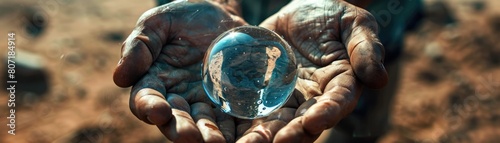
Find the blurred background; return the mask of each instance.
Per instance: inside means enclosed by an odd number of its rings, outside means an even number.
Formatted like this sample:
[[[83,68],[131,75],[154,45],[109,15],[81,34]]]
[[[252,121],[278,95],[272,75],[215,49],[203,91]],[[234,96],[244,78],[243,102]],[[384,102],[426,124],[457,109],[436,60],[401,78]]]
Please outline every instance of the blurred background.
[[[112,80],[112,72],[120,56],[121,44],[131,31],[140,15],[157,4],[154,0],[145,1],[135,0],[124,2],[117,0],[88,0],[84,1],[68,0],[1,0],[0,5],[0,39],[8,39],[7,32],[16,33],[16,107],[16,136],[8,134],[8,108],[9,93],[5,90],[0,90],[0,143],[20,142],[25,143],[62,142],[117,142],[146,143],[169,142],[154,126],[147,125],[134,117],[128,108],[128,97],[130,89],[117,88]],[[393,100],[389,102],[388,131],[379,138],[378,142],[500,142],[500,64],[500,20],[500,1],[494,0],[424,0],[422,19],[414,29],[404,34],[404,49],[397,61],[400,71],[398,75],[390,77],[398,80]],[[2,40],[0,60],[4,65],[0,66],[2,87],[6,87],[7,73],[6,59],[8,50],[6,40]]]

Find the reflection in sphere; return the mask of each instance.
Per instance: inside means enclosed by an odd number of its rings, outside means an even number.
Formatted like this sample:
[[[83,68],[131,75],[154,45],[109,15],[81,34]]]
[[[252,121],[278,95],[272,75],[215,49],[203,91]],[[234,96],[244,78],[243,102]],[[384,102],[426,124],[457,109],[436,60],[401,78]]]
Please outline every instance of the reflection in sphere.
[[[275,33],[267,29],[254,26],[242,26],[230,30],[223,33],[212,42],[205,55],[202,71],[204,89],[211,100],[224,112],[239,118],[252,119],[266,116],[278,109],[287,101],[294,89],[297,76],[297,64],[292,50],[285,40]]]

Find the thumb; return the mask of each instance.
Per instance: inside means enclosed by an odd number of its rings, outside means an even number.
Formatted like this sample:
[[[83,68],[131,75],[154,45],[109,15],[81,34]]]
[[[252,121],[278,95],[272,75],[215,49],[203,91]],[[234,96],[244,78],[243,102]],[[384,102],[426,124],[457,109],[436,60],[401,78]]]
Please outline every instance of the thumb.
[[[121,58],[118,63],[113,75],[113,79],[116,85],[123,87],[128,87],[132,85],[138,81],[148,70],[152,64],[159,55],[164,44],[163,42],[166,42],[170,31],[170,18],[161,18],[165,15],[159,14],[156,11],[160,10],[163,7],[158,7],[150,10],[146,12],[140,17],[136,27],[123,44],[121,51]]]
[[[356,14],[349,14],[342,17],[342,25],[345,25],[342,30],[343,33],[350,33],[348,34],[342,34],[348,36],[342,36],[344,43],[346,44],[351,64],[354,70],[356,77],[365,85],[371,88],[382,88],[387,84],[388,80],[388,75],[384,66],[383,62],[385,55],[385,51],[383,46],[377,37],[376,33],[378,32],[376,20],[374,18],[371,14],[364,10],[359,8],[355,8],[354,10]]]

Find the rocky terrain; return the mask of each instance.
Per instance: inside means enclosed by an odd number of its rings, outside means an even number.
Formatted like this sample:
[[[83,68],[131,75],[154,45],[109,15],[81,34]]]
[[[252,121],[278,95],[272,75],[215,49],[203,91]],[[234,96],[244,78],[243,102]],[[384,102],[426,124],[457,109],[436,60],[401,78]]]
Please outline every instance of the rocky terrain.
[[[72,0],[17,0],[0,1],[0,39],[7,39],[7,32],[16,32],[16,54],[19,61],[16,69],[17,79],[15,136],[8,134],[8,112],[10,108],[6,105],[9,99],[8,93],[2,89],[0,97],[0,142],[32,143],[47,142],[134,142],[153,143],[167,141],[155,127],[143,123],[132,115],[128,107],[128,89],[117,88],[112,81],[112,72],[119,57],[121,43],[131,31],[138,17],[145,11],[155,5],[153,1],[136,1],[124,2],[116,0],[101,1],[97,0],[76,1]],[[406,35],[404,56],[400,59],[401,72],[398,77],[399,85],[391,110],[390,120],[392,125],[389,132],[381,138],[379,142],[500,142],[500,90],[500,44],[496,43],[500,38],[500,1],[492,0],[448,0],[444,1],[426,0],[426,16],[419,27]],[[4,45],[0,46],[2,63],[6,63],[7,43],[3,40]],[[6,66],[0,66],[2,83],[6,80],[5,74]]]

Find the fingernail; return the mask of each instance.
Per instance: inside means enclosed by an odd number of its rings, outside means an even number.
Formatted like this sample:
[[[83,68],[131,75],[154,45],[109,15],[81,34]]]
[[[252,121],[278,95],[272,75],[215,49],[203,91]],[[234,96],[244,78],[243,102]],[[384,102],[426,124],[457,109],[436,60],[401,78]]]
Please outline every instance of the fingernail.
[[[145,111],[145,115],[148,121],[154,124],[152,120],[151,121],[150,117],[154,104],[154,98],[153,100],[150,96],[146,95],[145,96],[147,97],[142,97],[143,99],[141,100],[145,101],[145,107],[144,105],[145,109],[144,107]]]
[[[156,124],[150,119],[149,115],[146,115],[148,121],[151,123]]]
[[[121,57],[120,59],[117,64],[117,65],[121,65],[123,61],[123,59]]]
[[[171,113],[169,109],[166,109],[166,104],[165,107],[161,101],[163,99],[154,95],[144,95],[147,96],[142,98],[144,99],[142,99],[145,104],[144,107],[144,114],[149,122],[153,124],[158,125],[166,123],[169,119],[169,117],[168,117]]]

